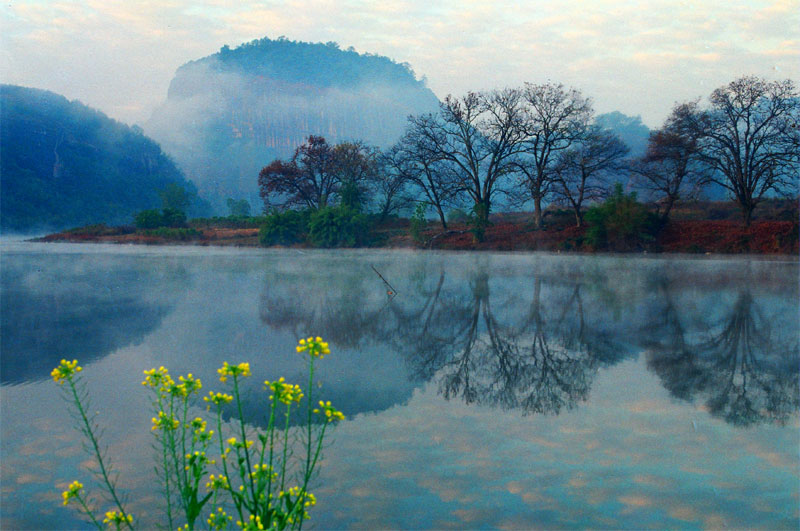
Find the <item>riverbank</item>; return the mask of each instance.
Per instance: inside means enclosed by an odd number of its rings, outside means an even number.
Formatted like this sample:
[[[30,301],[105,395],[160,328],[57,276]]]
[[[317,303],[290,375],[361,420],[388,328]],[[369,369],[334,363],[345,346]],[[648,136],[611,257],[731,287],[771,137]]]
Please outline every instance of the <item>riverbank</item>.
[[[390,248],[417,248],[447,250],[506,251],[570,251],[589,252],[593,250],[585,242],[586,228],[555,223],[541,230],[536,230],[526,221],[518,216],[500,216],[496,217],[485,233],[483,241],[476,241],[465,223],[451,223],[445,232],[439,224],[429,223],[416,242],[410,237],[407,220],[396,220],[375,228],[373,247]],[[797,221],[754,221],[750,227],[744,227],[741,222],[732,220],[676,220],[668,223],[653,240],[627,250],[672,253],[758,254],[796,254],[800,253]],[[117,244],[226,246],[259,247],[257,228],[202,227],[203,228],[138,231],[130,227],[94,226],[51,234],[36,240],[46,242],[54,241],[113,243]]]

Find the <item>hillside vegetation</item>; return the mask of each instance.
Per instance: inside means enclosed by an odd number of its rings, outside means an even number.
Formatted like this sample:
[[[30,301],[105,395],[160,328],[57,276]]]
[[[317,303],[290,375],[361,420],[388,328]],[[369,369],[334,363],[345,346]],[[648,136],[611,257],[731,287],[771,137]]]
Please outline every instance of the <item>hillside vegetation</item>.
[[[194,187],[154,141],[143,135],[140,129],[122,124],[85,105],[48,91],[3,84],[0,88],[0,186],[0,227],[4,231],[32,231],[97,223],[130,224],[136,211],[161,206],[159,192],[171,184],[180,186],[196,197]],[[194,212],[202,213],[204,207],[195,198]]]

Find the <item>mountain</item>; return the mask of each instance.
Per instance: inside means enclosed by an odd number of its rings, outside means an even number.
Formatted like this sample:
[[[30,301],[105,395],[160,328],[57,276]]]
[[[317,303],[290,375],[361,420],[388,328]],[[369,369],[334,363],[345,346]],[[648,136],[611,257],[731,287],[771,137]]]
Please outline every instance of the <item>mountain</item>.
[[[156,142],[143,135],[141,129],[124,125],[89,107],[49,91],[10,85],[0,85],[0,229],[4,232],[13,231],[28,232],[57,229],[96,223],[131,224],[135,213],[143,209],[161,207],[158,193],[170,184],[178,184],[196,197],[196,189],[164,153]]]
[[[312,43],[264,38],[233,48],[225,46],[217,53],[181,66],[170,84],[166,100],[145,126],[145,130],[162,144],[203,194],[222,212],[228,197],[248,199],[252,204],[258,204],[257,175],[261,168],[276,158],[288,158],[309,135],[321,135],[331,142],[359,140],[384,148],[395,142],[404,131],[407,115],[435,111],[439,100],[415,75],[410,66],[381,56],[340,49],[336,43]]]
[[[629,158],[637,158],[643,156],[646,151],[650,133],[650,129],[643,123],[640,116],[630,117],[618,111],[611,112],[599,115],[595,118],[595,122],[599,127],[609,130],[617,135],[630,149]]]

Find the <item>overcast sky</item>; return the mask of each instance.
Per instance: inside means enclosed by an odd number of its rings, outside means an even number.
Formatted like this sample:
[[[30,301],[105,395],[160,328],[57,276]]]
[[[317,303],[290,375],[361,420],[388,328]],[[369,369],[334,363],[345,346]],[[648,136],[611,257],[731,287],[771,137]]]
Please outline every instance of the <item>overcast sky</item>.
[[[165,96],[174,71],[185,62],[214,53],[225,43],[232,46],[266,36],[316,42],[337,41],[340,45],[410,63],[419,77],[424,75],[437,96],[551,80],[579,88],[594,100],[597,112],[617,111],[640,116],[651,127],[660,125],[674,102],[706,96],[715,88],[743,75],[800,81],[800,0],[729,1],[607,0],[542,0],[523,2],[492,0],[234,0],[6,0],[0,8],[1,82],[47,89],[100,109],[112,117],[128,123],[143,123]]]

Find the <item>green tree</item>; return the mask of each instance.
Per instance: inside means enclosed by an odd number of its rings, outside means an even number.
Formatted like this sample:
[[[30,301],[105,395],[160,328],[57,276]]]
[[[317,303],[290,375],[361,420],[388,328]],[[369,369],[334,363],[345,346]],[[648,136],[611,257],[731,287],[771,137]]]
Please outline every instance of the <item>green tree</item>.
[[[232,198],[227,198],[227,205],[229,209],[231,217],[249,217],[251,214],[251,208],[249,203],[246,199],[236,200]]]
[[[615,251],[633,250],[645,247],[653,241],[659,226],[657,216],[647,211],[645,207],[636,200],[636,193],[624,194],[621,183],[616,183],[613,192],[603,204],[592,207],[585,213],[585,219],[589,226],[586,232],[586,242],[596,249],[607,249]]]
[[[162,226],[164,222],[161,212],[154,209],[142,211],[136,214],[134,222],[137,228],[142,229],[153,229]]]
[[[185,212],[191,203],[191,195],[187,192],[185,188],[175,183],[169,183],[164,189],[159,192],[159,196],[162,202],[163,209],[174,209]]]

